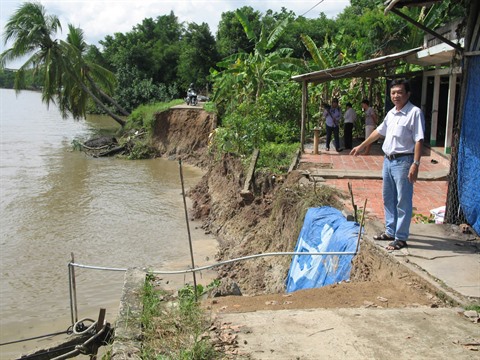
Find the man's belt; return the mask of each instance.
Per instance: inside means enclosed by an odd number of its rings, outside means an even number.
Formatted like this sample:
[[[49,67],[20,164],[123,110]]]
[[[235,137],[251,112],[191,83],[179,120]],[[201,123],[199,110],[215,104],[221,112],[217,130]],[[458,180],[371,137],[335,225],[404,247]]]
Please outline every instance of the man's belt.
[[[400,157],[412,155],[412,156],[415,154],[411,153],[401,153],[397,154],[385,155],[385,156],[388,160],[392,160],[396,159]]]

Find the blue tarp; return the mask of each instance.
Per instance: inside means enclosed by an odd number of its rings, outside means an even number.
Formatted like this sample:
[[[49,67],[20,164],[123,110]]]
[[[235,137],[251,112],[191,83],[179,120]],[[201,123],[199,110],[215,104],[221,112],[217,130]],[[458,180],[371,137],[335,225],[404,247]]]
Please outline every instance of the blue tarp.
[[[480,130],[480,56],[473,56],[469,59],[468,66],[468,71],[466,95],[461,129],[460,142],[458,149],[458,192],[460,204],[468,223],[472,226],[476,233],[480,233],[480,191],[478,191],[478,181],[480,174],[480,148],[478,138]],[[455,204],[448,204],[454,208]]]
[[[331,207],[309,208],[296,245],[295,252],[349,252],[354,253],[356,249],[359,229],[359,224],[347,220],[339,210]],[[295,255],[292,261],[287,279],[287,292],[310,288],[317,288],[347,280],[350,278],[352,255]]]

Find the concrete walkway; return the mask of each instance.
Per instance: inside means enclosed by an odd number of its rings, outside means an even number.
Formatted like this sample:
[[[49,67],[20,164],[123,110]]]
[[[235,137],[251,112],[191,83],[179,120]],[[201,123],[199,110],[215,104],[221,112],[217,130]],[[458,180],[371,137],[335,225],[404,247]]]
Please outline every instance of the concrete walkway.
[[[263,311],[245,313],[221,314],[221,322],[230,329],[229,335],[235,335],[238,345],[236,359],[243,359],[242,354],[249,354],[248,359],[277,360],[314,360],[318,359],[347,360],[397,360],[436,359],[478,359],[478,344],[479,330],[479,325],[467,320],[454,309],[411,308],[405,309],[326,309]]]

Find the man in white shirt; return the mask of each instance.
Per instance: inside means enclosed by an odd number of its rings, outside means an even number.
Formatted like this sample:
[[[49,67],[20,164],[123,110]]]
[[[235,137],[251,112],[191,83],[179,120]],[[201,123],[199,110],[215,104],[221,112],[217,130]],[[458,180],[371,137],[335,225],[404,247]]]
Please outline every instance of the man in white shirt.
[[[341,115],[341,111],[338,105],[338,99],[334,98],[332,101],[332,105],[330,107],[328,104],[324,106],[324,110],[323,115],[326,121],[326,150],[329,151],[330,149],[330,145],[332,134],[333,132],[335,148],[337,152],[341,152],[339,137],[339,130]]]
[[[344,118],[344,139],[345,149],[352,149],[352,137],[354,124],[356,120],[356,114],[350,102],[349,101],[346,105],[347,110],[345,111]]]
[[[385,219],[385,231],[373,238],[377,240],[393,240],[385,249],[390,250],[398,250],[406,246],[409,234],[410,225],[413,209],[413,185],[417,180],[424,137],[425,120],[422,111],[410,102],[410,86],[406,80],[397,79],[392,82],[390,92],[391,100],[395,106],[387,114],[382,124],[377,127],[367,139],[358,146],[353,148],[350,155],[358,155],[370,144],[376,141],[381,137],[385,138],[382,148],[385,154],[382,173],[383,179],[383,196]]]

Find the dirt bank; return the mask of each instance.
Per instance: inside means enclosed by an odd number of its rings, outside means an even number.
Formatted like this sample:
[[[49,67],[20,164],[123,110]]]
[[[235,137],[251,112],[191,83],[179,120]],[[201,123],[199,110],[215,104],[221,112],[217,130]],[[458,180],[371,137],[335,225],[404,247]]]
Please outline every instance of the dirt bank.
[[[157,114],[156,119],[153,136],[155,142],[162,156],[174,159],[179,159],[193,165],[204,168],[208,166],[209,162],[208,149],[208,141],[209,135],[216,126],[216,116],[198,108],[181,108],[173,108],[167,111]]]

